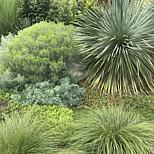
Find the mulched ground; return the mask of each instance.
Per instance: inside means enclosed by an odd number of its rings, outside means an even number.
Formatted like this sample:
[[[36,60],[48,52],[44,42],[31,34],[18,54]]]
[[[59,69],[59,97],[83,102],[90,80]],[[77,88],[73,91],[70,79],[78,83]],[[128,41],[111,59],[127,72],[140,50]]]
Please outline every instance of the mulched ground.
[[[0,102],[0,109],[2,109],[8,106],[7,105],[5,102],[4,102]]]

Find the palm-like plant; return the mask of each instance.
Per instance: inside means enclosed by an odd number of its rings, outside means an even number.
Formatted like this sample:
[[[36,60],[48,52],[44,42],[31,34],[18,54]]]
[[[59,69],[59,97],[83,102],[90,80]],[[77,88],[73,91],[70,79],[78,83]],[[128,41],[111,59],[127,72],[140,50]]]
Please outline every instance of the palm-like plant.
[[[53,150],[54,147],[53,146],[54,141],[52,136],[51,135],[50,129],[43,121],[43,123],[36,117],[32,116],[32,114],[30,113],[26,113],[26,114],[22,116],[17,114],[10,117],[11,118],[7,117],[6,116],[5,121],[0,123],[0,154],[43,154],[43,153],[47,154],[51,154]]]
[[[72,140],[75,146],[82,148],[88,153],[86,154],[153,154],[154,140],[154,124],[143,120],[141,120],[139,116],[133,113],[124,111],[122,108],[110,107],[112,108],[97,109],[88,111],[86,115],[82,115],[82,116],[79,120],[75,121],[74,132],[75,132],[72,136]]]
[[[77,38],[80,42],[80,46],[81,52],[84,58],[85,68],[85,76],[87,79],[87,83],[89,83],[94,87],[96,87],[109,94],[113,94],[118,93],[118,94],[127,93],[149,93],[154,92],[154,60],[153,56],[154,42],[154,30],[153,21],[154,15],[151,7],[147,5],[145,6],[144,2],[140,0],[136,1],[122,0],[110,0],[106,6],[89,10],[82,18],[78,24],[77,33],[76,32]]]

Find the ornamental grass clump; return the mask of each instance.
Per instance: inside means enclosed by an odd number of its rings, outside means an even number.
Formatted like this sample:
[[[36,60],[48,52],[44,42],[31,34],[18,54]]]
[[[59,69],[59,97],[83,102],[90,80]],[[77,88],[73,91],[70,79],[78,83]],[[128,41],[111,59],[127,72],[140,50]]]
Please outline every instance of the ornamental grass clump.
[[[17,0],[0,0],[0,36],[2,35],[6,35],[10,32],[13,32],[14,31],[14,27],[17,23],[18,11],[17,12],[18,8],[18,5],[19,1]]]
[[[83,148],[88,154],[152,154],[154,149],[152,149],[154,146],[154,124],[149,122],[145,121],[137,115],[131,112],[127,112],[122,109],[123,108],[115,107],[110,107],[112,108],[108,108],[89,110],[86,115],[82,115],[80,119],[76,121],[75,122],[74,133],[71,138],[75,146],[79,148]]]
[[[6,117],[5,120],[0,123],[0,154],[43,154],[43,153],[47,154],[51,154],[53,150],[54,145],[53,147],[54,140],[52,136],[51,135],[51,128],[47,127],[47,125],[43,122],[38,119],[37,116],[32,116],[32,113],[28,112],[23,115],[15,114],[10,117]]]
[[[80,43],[80,51],[83,56],[83,60],[85,65],[84,72],[85,70],[85,77],[88,84],[91,84],[92,87],[96,87],[100,89],[105,93],[113,95],[118,94],[128,93],[135,94],[144,93],[148,94],[154,92],[154,60],[153,56],[154,40],[154,29],[153,22],[154,17],[153,10],[149,4],[145,4],[142,0],[137,1],[123,0],[110,0],[106,6],[92,9],[88,11],[81,19],[78,25],[76,36]]]

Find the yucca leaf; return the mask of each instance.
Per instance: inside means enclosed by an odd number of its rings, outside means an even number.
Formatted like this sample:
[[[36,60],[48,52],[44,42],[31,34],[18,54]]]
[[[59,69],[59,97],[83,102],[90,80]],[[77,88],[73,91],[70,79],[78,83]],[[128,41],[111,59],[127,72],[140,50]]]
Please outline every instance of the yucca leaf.
[[[87,83],[89,83],[94,87],[96,87],[109,94],[113,94],[117,93],[121,95],[121,94],[126,93],[144,93],[148,94],[154,92],[154,57],[153,59],[154,51],[154,15],[153,10],[150,5],[145,5],[142,0],[135,1],[123,0],[110,0],[108,5],[103,7],[94,8],[86,12],[85,14],[79,22],[76,35],[77,39],[80,43],[80,49],[83,59],[85,66],[84,70]]]

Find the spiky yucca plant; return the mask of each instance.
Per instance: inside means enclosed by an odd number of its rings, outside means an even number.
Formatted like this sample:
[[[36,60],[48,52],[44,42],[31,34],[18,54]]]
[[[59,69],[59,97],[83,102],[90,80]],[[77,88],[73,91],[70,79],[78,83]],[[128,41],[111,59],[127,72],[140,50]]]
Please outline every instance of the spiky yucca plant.
[[[154,140],[154,124],[143,120],[141,120],[139,116],[133,113],[124,111],[122,108],[110,107],[112,108],[97,109],[88,111],[86,115],[82,115],[82,116],[79,120],[75,121],[74,132],[75,132],[72,136],[72,140],[75,146],[82,148],[88,153],[86,154],[153,154]]]
[[[84,58],[85,68],[85,76],[87,79],[87,83],[90,83],[93,87],[97,87],[108,94],[112,94],[133,93],[137,94],[143,92],[147,94],[154,92],[154,51],[153,53],[154,45],[154,30],[153,21],[154,15],[152,9],[149,5],[145,5],[143,1],[139,0],[138,1],[122,0],[110,0],[106,6],[89,10],[82,18],[78,24],[77,33],[76,32],[77,38],[80,42],[80,46],[81,52]]]
[[[10,118],[8,117],[5,118],[5,121],[0,123],[0,154],[51,154],[53,150],[53,145],[54,141],[51,135],[50,128],[48,128],[46,124],[41,122],[37,117],[32,116],[32,113],[26,113],[26,114],[22,116],[17,114],[11,116]]]

